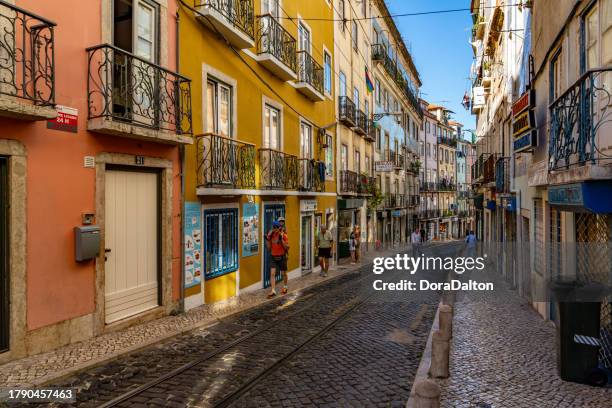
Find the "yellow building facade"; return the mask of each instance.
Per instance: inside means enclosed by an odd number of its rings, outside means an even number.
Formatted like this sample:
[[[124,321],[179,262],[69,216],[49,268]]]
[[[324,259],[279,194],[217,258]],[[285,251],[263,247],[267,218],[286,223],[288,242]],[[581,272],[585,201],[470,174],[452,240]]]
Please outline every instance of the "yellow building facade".
[[[194,144],[185,148],[185,211],[184,222],[185,278],[184,291],[186,308],[219,301],[270,285],[269,260],[264,238],[274,221],[283,215],[289,240],[288,269],[290,279],[317,270],[316,234],[323,223],[334,229],[336,215],[335,144],[335,110],[333,82],[333,25],[316,19],[332,19],[332,7],[326,0],[300,1],[254,1],[187,0],[179,7],[180,25],[180,71],[192,79]]]

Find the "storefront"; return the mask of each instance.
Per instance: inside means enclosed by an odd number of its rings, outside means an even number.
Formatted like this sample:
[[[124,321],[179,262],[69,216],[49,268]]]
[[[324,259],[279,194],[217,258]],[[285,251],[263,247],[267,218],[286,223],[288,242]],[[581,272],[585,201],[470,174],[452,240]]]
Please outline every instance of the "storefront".
[[[354,227],[358,226],[363,233],[364,229],[361,224],[361,219],[365,200],[361,199],[340,199],[338,202],[338,226],[337,230],[338,236],[338,258],[345,258],[350,256],[349,245],[349,239]],[[363,243],[364,238],[362,235],[361,239]]]
[[[316,263],[315,233],[320,227],[321,219],[322,215],[315,213],[317,209],[317,200],[300,200],[300,263],[302,274],[310,273]]]

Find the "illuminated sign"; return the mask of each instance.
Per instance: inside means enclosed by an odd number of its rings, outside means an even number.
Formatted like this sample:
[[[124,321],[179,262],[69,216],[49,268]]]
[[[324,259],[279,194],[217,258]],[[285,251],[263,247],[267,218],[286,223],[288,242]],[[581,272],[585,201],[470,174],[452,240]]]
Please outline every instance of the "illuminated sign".
[[[526,150],[530,150],[537,146],[537,130],[532,130],[532,131],[525,133],[519,137],[515,139],[513,143],[514,153],[518,153]]]
[[[513,135],[515,138],[519,137],[524,133],[530,130],[535,127],[535,116],[534,111],[530,110],[522,113],[514,119],[512,126],[513,128]]]
[[[481,107],[485,105],[485,92],[484,87],[480,86],[478,87],[474,87],[473,90],[473,97],[472,99],[473,103],[473,107]]]
[[[515,117],[522,112],[526,110],[534,107],[535,99],[535,91],[532,90],[523,94],[512,106],[512,113],[513,117]]]
[[[582,184],[568,184],[570,185],[554,186],[549,186],[548,191],[548,200],[550,204],[555,205],[564,205],[583,206]]]
[[[535,90],[530,90],[522,95],[519,99],[514,102],[512,106],[512,114],[513,118],[512,127],[512,134],[514,138],[513,145],[514,153],[530,150],[537,146],[537,134],[535,113],[533,109],[535,104]]]

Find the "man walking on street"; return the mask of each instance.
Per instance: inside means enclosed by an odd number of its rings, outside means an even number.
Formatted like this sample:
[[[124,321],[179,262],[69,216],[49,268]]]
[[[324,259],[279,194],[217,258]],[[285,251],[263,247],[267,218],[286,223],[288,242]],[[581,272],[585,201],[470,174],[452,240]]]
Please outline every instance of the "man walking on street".
[[[271,280],[271,291],[267,298],[271,298],[276,296],[276,272],[278,271],[282,274],[284,285],[281,294],[286,294],[288,289],[287,260],[287,255],[289,248],[289,244],[287,235],[284,229],[278,221],[274,221],[272,230],[266,235],[266,244],[270,252]]]
[[[418,257],[421,245],[422,239],[421,235],[418,229],[416,229],[412,232],[411,237],[411,241],[413,252],[413,257]]]
[[[330,259],[333,251],[333,236],[331,231],[327,230],[326,225],[321,225],[321,227],[318,235],[319,249],[318,255],[321,268],[320,276],[326,277],[328,273]]]

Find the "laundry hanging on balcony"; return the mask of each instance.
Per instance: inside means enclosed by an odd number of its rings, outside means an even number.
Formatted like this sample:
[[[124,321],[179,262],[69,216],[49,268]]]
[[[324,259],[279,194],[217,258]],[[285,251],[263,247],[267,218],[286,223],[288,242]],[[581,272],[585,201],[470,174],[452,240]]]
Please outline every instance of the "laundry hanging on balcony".
[[[324,162],[318,162],[317,165],[317,172],[320,181],[324,181],[325,179],[326,170],[326,166]]]

